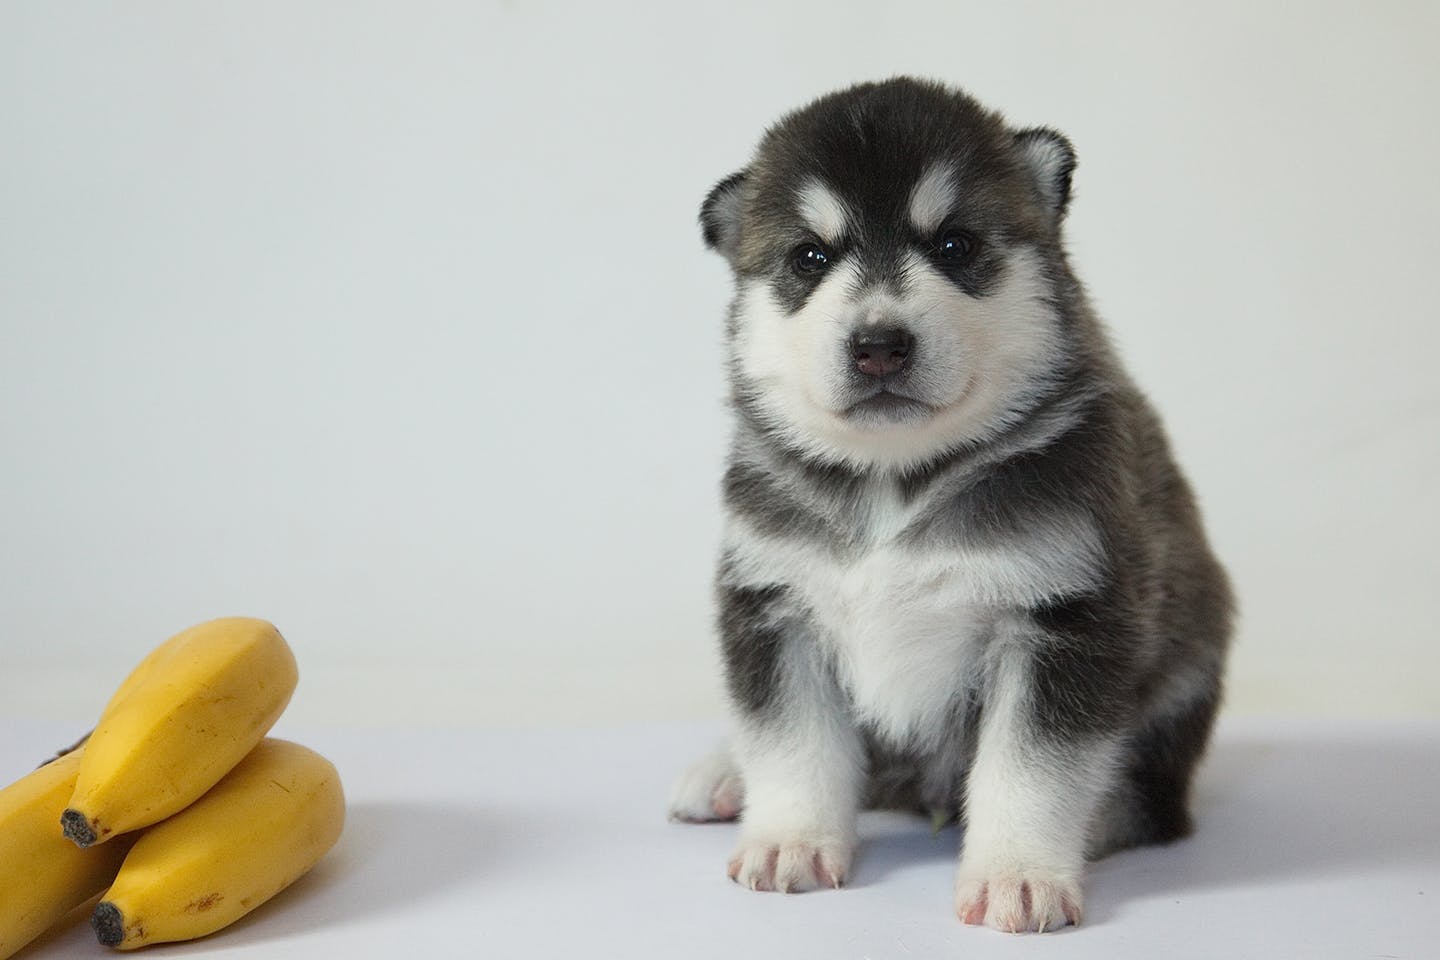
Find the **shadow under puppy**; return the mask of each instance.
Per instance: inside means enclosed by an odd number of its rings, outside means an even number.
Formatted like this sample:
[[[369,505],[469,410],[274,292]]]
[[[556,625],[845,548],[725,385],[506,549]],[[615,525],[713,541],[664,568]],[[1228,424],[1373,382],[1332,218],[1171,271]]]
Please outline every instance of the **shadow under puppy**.
[[[1069,142],[1049,129],[1014,130],[966,95],[932,83],[900,78],[834,92],[783,118],[765,134],[750,165],[714,187],[700,214],[705,239],[734,269],[735,293],[726,328],[735,427],[724,484],[726,525],[717,581],[720,631],[735,719],[733,740],[680,778],[671,811],[678,820],[743,819],[729,876],[755,890],[799,891],[843,883],[855,854],[857,813],[866,804],[909,807],[960,817],[964,829],[955,907],[963,921],[1014,931],[1054,929],[1080,920],[1083,862],[1130,845],[1170,841],[1188,832],[1187,789],[1212,727],[1229,630],[1231,597],[1155,413],[1121,368],[1066,259],[1061,234],[1075,160]]]

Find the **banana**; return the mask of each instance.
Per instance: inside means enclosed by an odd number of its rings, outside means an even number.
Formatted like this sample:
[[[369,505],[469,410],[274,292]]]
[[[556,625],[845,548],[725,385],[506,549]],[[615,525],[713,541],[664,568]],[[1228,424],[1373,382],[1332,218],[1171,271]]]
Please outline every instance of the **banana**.
[[[181,632],[152,651],[124,681],[106,706],[85,748],[72,798],[60,818],[65,835],[82,848],[157,822],[187,807],[213,786],[263,738],[287,705],[299,678],[294,657],[286,641],[270,623],[250,618],[224,618],[203,623]]]
[[[0,791],[0,960],[9,957],[78,906],[104,890],[116,874],[131,842],[127,839],[92,850],[79,849],[61,837],[54,827],[73,790],[81,760],[81,753],[70,753],[45,765]]]
[[[345,804],[338,773],[329,761],[303,746],[277,739],[265,739],[209,792],[190,807],[146,831],[135,843],[110,889],[94,911],[90,921],[100,943],[123,950],[204,936],[223,928],[277,894],[309,870],[337,841],[344,823]]]

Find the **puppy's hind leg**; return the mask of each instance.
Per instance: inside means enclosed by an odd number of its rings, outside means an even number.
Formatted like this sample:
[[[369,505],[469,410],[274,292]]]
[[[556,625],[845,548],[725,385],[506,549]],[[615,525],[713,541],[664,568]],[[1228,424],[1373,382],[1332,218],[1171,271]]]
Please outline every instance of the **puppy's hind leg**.
[[[733,821],[740,815],[744,799],[744,784],[729,744],[725,742],[687,769],[676,782],[671,793],[669,816],[672,821],[694,823]]]
[[[1125,750],[1123,776],[1096,820],[1087,857],[1094,860],[1132,846],[1169,843],[1189,835],[1192,829],[1188,798],[1195,769],[1208,741],[1218,704],[1218,683],[1213,681],[1189,703],[1171,713],[1149,719],[1130,739]]]

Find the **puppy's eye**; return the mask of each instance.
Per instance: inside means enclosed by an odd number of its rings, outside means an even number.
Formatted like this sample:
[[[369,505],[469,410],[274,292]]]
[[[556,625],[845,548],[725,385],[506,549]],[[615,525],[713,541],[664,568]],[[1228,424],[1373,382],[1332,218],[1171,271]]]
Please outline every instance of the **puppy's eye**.
[[[821,246],[811,243],[806,243],[796,248],[792,253],[792,264],[797,271],[804,273],[817,273],[828,267],[829,255]]]
[[[965,260],[972,256],[978,247],[978,240],[971,234],[962,230],[947,230],[939,239],[937,246],[939,257],[950,260]]]

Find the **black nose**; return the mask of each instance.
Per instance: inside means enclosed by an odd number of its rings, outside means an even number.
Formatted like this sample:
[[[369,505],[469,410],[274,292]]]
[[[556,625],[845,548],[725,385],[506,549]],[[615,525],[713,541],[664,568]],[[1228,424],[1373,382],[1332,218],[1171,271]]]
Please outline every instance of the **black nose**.
[[[860,373],[867,376],[878,377],[888,376],[897,373],[906,365],[914,346],[914,337],[902,328],[891,327],[887,328],[867,328],[852,335],[850,342],[851,354]]]

